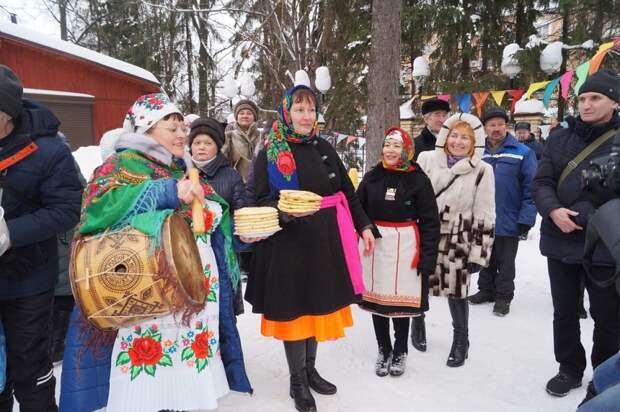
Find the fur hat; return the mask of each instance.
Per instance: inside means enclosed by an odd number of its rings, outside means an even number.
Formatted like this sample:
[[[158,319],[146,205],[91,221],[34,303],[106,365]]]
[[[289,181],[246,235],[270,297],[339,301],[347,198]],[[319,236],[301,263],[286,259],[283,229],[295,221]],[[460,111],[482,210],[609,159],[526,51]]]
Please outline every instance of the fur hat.
[[[496,118],[500,118],[504,119],[507,123],[509,122],[509,118],[505,110],[497,107],[491,109],[484,113],[483,117],[482,118],[482,124],[486,124],[490,119]]]
[[[443,152],[447,141],[448,133],[457,122],[462,121],[467,122],[471,127],[474,132],[475,141],[474,154],[471,160],[475,163],[481,160],[485,147],[485,140],[486,138],[484,129],[482,124],[478,117],[468,113],[459,113],[454,115],[453,115],[446,120],[438,134],[436,144],[436,150]]]
[[[435,99],[430,99],[423,102],[421,110],[423,115],[430,113],[434,111],[441,110],[448,112],[450,111],[450,107],[449,103],[444,100],[433,98]]]
[[[221,150],[224,143],[224,129],[221,123],[212,118],[200,118],[192,122],[190,131],[188,135],[188,144],[190,148],[190,154],[191,152],[191,145],[198,134],[205,134],[211,137],[217,145],[218,151]]]
[[[602,94],[608,97],[617,103],[620,103],[620,76],[609,69],[602,69],[588,77],[579,90],[579,95],[588,92],[594,92]]]
[[[531,131],[531,127],[530,123],[526,122],[520,122],[515,124],[515,131],[521,129]]]
[[[234,117],[236,122],[238,115],[240,111],[245,109],[249,110],[253,113],[255,123],[258,119],[258,108],[256,104],[250,100],[248,99],[243,99],[236,103],[234,107]]]
[[[4,65],[0,65],[0,111],[13,118],[17,117],[21,112],[22,108],[22,104],[21,100],[23,92],[22,84],[13,71],[8,67]]]
[[[175,113],[183,117],[182,112],[172,103],[167,95],[162,92],[140,96],[128,111],[122,128],[129,132],[136,133],[145,133],[160,120],[169,115]]]

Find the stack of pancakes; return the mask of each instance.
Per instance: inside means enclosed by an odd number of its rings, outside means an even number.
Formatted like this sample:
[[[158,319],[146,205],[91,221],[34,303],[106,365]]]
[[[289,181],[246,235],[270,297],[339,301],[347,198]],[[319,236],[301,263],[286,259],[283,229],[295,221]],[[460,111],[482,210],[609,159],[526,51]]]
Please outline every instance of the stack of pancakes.
[[[313,213],[319,210],[322,199],[322,197],[312,192],[299,190],[280,190],[280,198],[278,204],[278,208],[282,211],[288,213]]]
[[[245,207],[235,211],[234,215],[235,231],[236,235],[248,237],[260,237],[270,235],[280,230],[278,214],[278,209],[271,207]]]

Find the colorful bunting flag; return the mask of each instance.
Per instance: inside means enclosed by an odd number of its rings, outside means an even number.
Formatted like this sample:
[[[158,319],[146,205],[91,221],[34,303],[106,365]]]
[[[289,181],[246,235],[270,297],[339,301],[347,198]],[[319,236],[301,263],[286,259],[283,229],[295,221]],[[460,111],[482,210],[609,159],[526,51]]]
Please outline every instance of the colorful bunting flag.
[[[357,139],[357,136],[351,135],[349,136],[348,136],[346,141],[346,145],[348,145]]]
[[[587,77],[590,64],[590,61],[587,61],[579,66],[575,69],[575,73],[578,79],[576,83],[573,88],[574,92],[578,96],[580,87],[582,86],[585,81]]]
[[[561,91],[561,95],[564,100],[568,100],[569,88],[570,84],[575,72],[574,70],[570,70],[563,74],[560,78]]]
[[[493,98],[498,106],[501,106],[503,99],[506,93],[505,89],[501,91],[492,91],[491,94],[493,97]]]
[[[423,95],[422,97],[421,95],[421,100],[423,101],[436,98],[438,96],[434,95]]]
[[[338,144],[343,140],[347,138],[347,135],[343,134],[337,133],[336,140],[336,144]]]
[[[551,81],[543,81],[539,82],[531,83],[526,93],[526,99],[529,99],[531,96],[531,94],[538,90],[543,88],[548,85]]]
[[[508,90],[506,91],[510,97],[512,97],[511,109],[509,111],[514,112],[516,104],[517,101],[522,97],[525,92],[525,90],[519,89],[514,89],[512,90]]]
[[[554,91],[560,82],[561,78],[556,78],[548,83],[544,91],[543,102],[545,108],[549,108],[550,100]]]
[[[597,52],[590,61],[590,66],[588,71],[588,75],[594,74],[598,71],[601,64],[607,54],[609,50],[617,44],[620,44],[620,38],[614,41],[602,44],[599,48]]]
[[[449,103],[451,95],[449,94],[442,94],[437,96],[438,99],[443,100]]]
[[[488,98],[490,92],[476,92],[472,94],[475,104],[476,110],[478,114],[478,116],[482,116],[482,111],[484,104]]]
[[[472,103],[472,97],[471,93],[465,93],[461,95],[456,95],[455,98],[457,101],[459,105],[459,109],[464,113],[469,113]]]

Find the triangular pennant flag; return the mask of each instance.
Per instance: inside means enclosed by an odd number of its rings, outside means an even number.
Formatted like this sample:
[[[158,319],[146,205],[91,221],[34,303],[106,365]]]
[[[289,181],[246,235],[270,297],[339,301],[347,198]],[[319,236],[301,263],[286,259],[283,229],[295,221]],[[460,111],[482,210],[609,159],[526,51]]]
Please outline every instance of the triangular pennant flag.
[[[599,48],[597,52],[590,61],[590,66],[588,72],[589,75],[596,73],[598,71],[601,64],[608,52],[610,48],[614,47],[616,44],[620,43],[620,39],[616,39],[615,41],[602,44]]]
[[[351,135],[349,136],[348,136],[346,141],[346,145],[348,145],[357,139],[357,136]]]
[[[423,101],[436,98],[438,96],[434,95],[423,95],[422,97],[421,95],[421,100]]]
[[[564,100],[568,100],[569,88],[570,84],[575,72],[574,70],[570,70],[562,75],[560,78],[561,91],[561,95]]]
[[[580,87],[582,86],[585,81],[587,77],[588,72],[590,63],[590,61],[589,61],[582,64],[575,69],[575,73],[578,79],[576,83],[573,88],[576,95],[578,95]]]
[[[515,90],[510,90],[506,91],[512,99],[511,107],[510,109],[511,113],[514,112],[517,101],[522,97],[525,92],[525,90],[519,89],[513,89]]]
[[[441,100],[445,101],[449,103],[451,95],[449,94],[441,94],[443,95],[438,95],[437,98]]]
[[[358,139],[359,145],[360,150],[365,144],[366,142],[366,138],[360,137]]]
[[[526,93],[526,99],[529,99],[531,96],[531,94],[538,90],[544,88],[548,83],[549,85],[550,81],[543,81],[539,82],[531,83]]]
[[[457,101],[459,105],[459,109],[464,113],[469,113],[472,103],[472,97],[471,93],[465,93],[461,95],[456,95],[455,98]]]
[[[543,102],[545,109],[549,107],[550,100],[553,93],[556,88],[560,82],[561,78],[557,78],[549,82],[544,91]]]
[[[506,93],[506,91],[492,91],[491,94],[493,98],[498,106],[501,106],[503,99]]]
[[[343,140],[347,138],[347,135],[338,133],[336,133],[336,144],[338,144]]]
[[[482,111],[484,104],[488,98],[490,92],[476,92],[472,94],[475,104],[476,110],[478,114],[478,116],[482,116]]]

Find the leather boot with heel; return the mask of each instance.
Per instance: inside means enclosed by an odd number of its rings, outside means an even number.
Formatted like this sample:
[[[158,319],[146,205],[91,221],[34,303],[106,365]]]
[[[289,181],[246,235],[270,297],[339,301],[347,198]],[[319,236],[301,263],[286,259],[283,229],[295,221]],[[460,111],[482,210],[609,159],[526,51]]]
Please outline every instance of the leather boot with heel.
[[[315,367],[315,365],[318,343],[315,338],[310,338],[306,340],[306,369],[309,387],[316,392],[323,395],[331,395],[337,393],[337,387],[333,384],[321,377]]]
[[[316,403],[309,389],[306,365],[306,339],[299,341],[285,341],[284,346],[290,373],[290,395],[294,400],[296,410],[300,412],[317,412]]]
[[[423,312],[420,316],[414,317],[412,318],[411,329],[411,341],[414,348],[422,352],[426,352],[427,348],[426,334],[425,323],[425,316]]]
[[[468,317],[469,307],[466,299],[448,297],[448,302],[450,311],[453,321],[453,328],[454,330],[452,347],[446,364],[450,367],[458,367],[463,365],[468,356],[469,343],[468,336]]]

